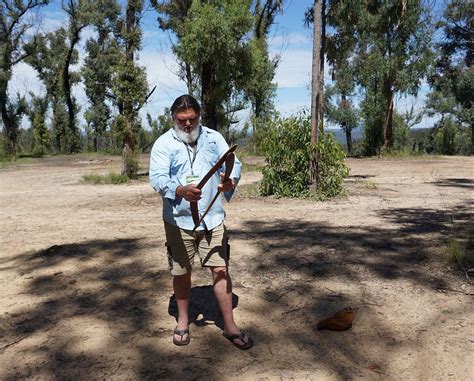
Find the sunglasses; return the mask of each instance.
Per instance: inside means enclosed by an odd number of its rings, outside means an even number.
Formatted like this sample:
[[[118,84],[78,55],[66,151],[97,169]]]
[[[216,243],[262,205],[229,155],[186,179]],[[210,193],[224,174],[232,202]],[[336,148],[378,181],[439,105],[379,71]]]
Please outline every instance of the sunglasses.
[[[195,124],[195,123],[199,118],[199,116],[197,116],[193,118],[175,118],[177,123],[181,125],[185,125],[188,121],[191,124]]]

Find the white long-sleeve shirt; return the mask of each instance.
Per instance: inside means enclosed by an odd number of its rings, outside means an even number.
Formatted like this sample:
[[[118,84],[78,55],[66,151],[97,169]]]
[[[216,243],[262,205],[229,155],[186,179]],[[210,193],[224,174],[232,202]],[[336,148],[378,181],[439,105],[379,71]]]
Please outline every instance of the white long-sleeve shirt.
[[[192,230],[194,226],[189,202],[176,195],[176,188],[180,185],[187,186],[187,178],[193,175],[197,176],[199,182],[228,149],[228,145],[222,135],[218,132],[203,126],[199,126],[200,130],[195,151],[188,145],[179,139],[173,128],[160,136],[154,144],[151,152],[150,161],[149,179],[153,188],[163,196],[163,218],[166,222],[187,230]],[[225,163],[221,168],[208,180],[202,189],[201,198],[198,202],[199,214],[203,213],[216,193],[220,180],[220,173],[225,172]],[[211,230],[222,222],[225,216],[221,197],[219,197],[205,217],[198,230],[206,229]],[[240,178],[241,164],[237,157],[230,177],[236,186]],[[230,201],[234,191],[224,193],[226,200]]]

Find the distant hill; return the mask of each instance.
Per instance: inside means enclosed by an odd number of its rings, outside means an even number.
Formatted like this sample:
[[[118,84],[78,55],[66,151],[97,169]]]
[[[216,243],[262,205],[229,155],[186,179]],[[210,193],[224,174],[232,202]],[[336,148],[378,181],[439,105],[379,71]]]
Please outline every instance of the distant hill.
[[[347,146],[346,141],[346,137],[345,133],[342,129],[338,128],[330,128],[332,129],[327,129],[326,131],[331,133],[338,142],[345,147]],[[354,142],[362,139],[363,137],[363,130],[359,128],[352,130],[352,141]]]

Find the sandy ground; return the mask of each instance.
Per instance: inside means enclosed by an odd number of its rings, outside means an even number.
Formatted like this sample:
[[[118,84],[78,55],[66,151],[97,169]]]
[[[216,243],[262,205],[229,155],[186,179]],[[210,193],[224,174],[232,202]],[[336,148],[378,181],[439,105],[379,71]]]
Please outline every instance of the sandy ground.
[[[226,207],[231,240],[231,272],[234,282],[234,309],[238,324],[255,339],[254,349],[239,352],[222,335],[222,324],[211,289],[208,270],[195,269],[191,311],[191,344],[185,347],[173,346],[171,339],[177,313],[165,256],[160,199],[144,179],[125,185],[94,185],[81,183],[84,174],[118,171],[118,158],[74,156],[49,158],[0,167],[0,379],[5,380],[132,380],[147,379],[258,380],[472,380],[474,376],[473,282],[443,258],[447,239],[462,233],[474,218],[474,157],[441,157],[429,159],[391,160],[348,159],[351,174],[346,183],[348,196],[322,203],[308,201],[255,197],[250,190],[260,178],[259,172],[244,172],[239,194]],[[345,332],[316,331],[317,321],[348,305],[357,310],[353,327]]]

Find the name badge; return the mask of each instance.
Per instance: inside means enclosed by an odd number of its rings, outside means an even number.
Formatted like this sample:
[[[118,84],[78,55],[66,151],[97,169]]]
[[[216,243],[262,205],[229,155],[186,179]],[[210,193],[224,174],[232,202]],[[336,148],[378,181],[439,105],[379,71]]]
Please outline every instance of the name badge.
[[[193,175],[191,175],[186,177],[186,185],[193,184],[197,185],[199,182],[199,176]]]

